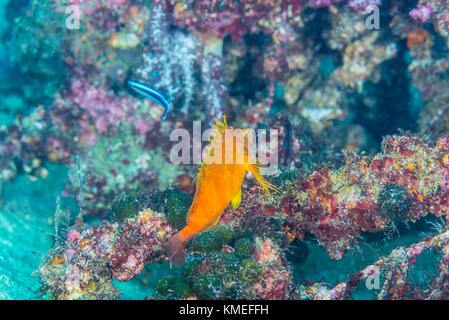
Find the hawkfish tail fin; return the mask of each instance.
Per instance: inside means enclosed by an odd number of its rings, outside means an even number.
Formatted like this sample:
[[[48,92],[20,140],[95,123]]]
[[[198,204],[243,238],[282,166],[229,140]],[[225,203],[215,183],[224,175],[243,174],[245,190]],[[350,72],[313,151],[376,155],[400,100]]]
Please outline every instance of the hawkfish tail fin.
[[[247,170],[251,172],[255,178],[267,194],[271,197],[270,192],[270,190],[272,190],[279,193],[280,191],[278,188],[263,178],[261,174],[260,173],[260,164],[257,160],[255,164],[248,164]]]
[[[180,267],[184,262],[185,256],[185,244],[186,240],[181,231],[175,234],[169,239],[165,245],[165,248],[166,254],[170,261],[170,264],[176,267]]]

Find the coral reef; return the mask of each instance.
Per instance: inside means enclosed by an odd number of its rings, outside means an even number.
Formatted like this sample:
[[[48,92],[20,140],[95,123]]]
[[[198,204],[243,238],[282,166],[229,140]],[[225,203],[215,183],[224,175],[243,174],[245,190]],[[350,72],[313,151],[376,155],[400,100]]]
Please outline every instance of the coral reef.
[[[446,1],[424,0],[420,0],[417,5],[417,7],[411,10],[409,14],[414,19],[419,21],[423,23],[430,22],[434,24],[436,30],[443,36],[447,38],[449,35],[449,3]]]
[[[410,55],[412,60],[408,68],[411,74],[413,85],[419,92],[419,98],[424,105],[420,110],[419,126],[422,133],[431,134],[435,133],[444,134],[448,129],[446,120],[447,108],[448,104],[445,89],[448,81],[447,70],[447,54],[443,51],[436,57],[431,48],[435,45],[436,37],[423,29],[416,29],[420,32],[415,37],[410,49]]]
[[[375,297],[379,299],[448,299],[449,290],[447,279],[448,248],[447,215],[449,204],[449,103],[447,91],[449,75],[449,1],[430,0],[410,2],[371,0],[216,0],[212,1],[136,0],[88,0],[10,1],[5,7],[4,53],[0,51],[2,76],[0,87],[0,187],[23,181],[52,184],[51,166],[56,164],[67,170],[67,178],[58,198],[56,216],[45,220],[56,223],[53,246],[44,257],[37,272],[46,299],[117,299],[122,296],[116,282],[130,282],[144,275],[148,299],[352,299],[361,283],[381,274],[383,283]],[[153,291],[148,289],[146,265],[168,261],[163,248],[168,238],[184,227],[195,190],[196,166],[170,164],[171,134],[174,129],[193,130],[193,121],[202,120],[201,136],[214,119],[226,115],[234,128],[277,129],[277,141],[258,150],[259,154],[278,154],[278,164],[269,179],[281,192],[266,196],[250,176],[243,182],[240,206],[226,208],[216,228],[200,233],[186,243],[186,260],[176,275],[163,272],[150,276],[159,280]],[[357,265],[360,271],[339,277],[336,283],[314,280],[298,282],[294,270],[321,249],[323,262],[340,262],[351,255],[363,255],[365,238],[401,239],[403,228],[433,221],[434,231],[416,231],[409,243],[391,247],[374,260]],[[164,110],[152,100],[134,94],[127,85],[128,80],[141,81],[161,93],[172,107],[165,121],[161,119]],[[411,277],[418,260],[435,251],[436,257],[432,262],[437,274],[423,282]],[[61,201],[74,198],[80,213],[74,222],[69,217],[65,228],[58,228]],[[192,151],[190,146],[188,160],[198,161]],[[0,193],[0,205],[11,195]],[[379,28],[370,25],[370,18],[379,23]],[[16,221],[32,221],[26,217],[18,217]]]
[[[333,288],[320,283],[298,284],[294,282],[290,265],[283,252],[296,238],[303,239],[306,233],[314,234],[320,245],[324,246],[331,258],[340,259],[347,250],[352,250],[362,232],[393,232],[401,222],[414,222],[430,214],[440,217],[446,215],[449,198],[446,177],[449,163],[446,158],[449,148],[448,137],[442,137],[433,142],[409,135],[387,137],[383,143],[382,152],[372,157],[347,155],[345,163],[341,168],[324,168],[304,178],[292,177],[284,180],[285,191],[271,200],[261,199],[256,190],[244,192],[242,207],[226,210],[219,225],[211,231],[201,233],[188,244],[188,255],[179,278],[168,277],[160,280],[153,299],[179,298],[220,299],[347,299],[359,282],[364,281],[376,272],[385,274],[384,285],[378,295],[379,299],[398,299],[410,296],[432,299],[445,298],[448,293],[445,285],[447,232],[444,223],[439,226],[440,233],[426,238],[408,248],[396,247],[388,257],[379,260]],[[51,251],[41,266],[39,273],[45,289],[55,298],[112,298],[118,295],[111,284],[112,278],[125,281],[140,273],[146,263],[165,260],[163,244],[176,229],[183,228],[170,212],[177,211],[186,214],[191,197],[179,191],[170,191],[166,196],[166,217],[149,209],[127,219],[121,224],[105,222],[99,227],[89,227],[79,222],[68,232],[66,238]],[[441,248],[443,256],[438,268],[440,273],[425,292],[415,289],[407,277],[407,271],[422,252],[435,247]]]
[[[179,31],[172,35],[169,35],[169,29],[168,20],[162,6],[155,2],[151,9],[151,18],[147,27],[149,35],[149,45],[150,51],[144,54],[143,59],[143,65],[136,72],[140,79],[152,84],[152,86],[164,93],[169,101],[176,106],[184,113],[192,110],[192,105],[195,101],[194,90],[198,85],[194,75],[194,67],[200,63],[199,53],[200,49],[200,41],[193,36]]]
[[[236,240],[233,246],[224,244],[223,239],[219,232],[214,230],[200,235],[194,240],[193,251],[182,268],[181,277],[177,278],[165,278],[160,280],[156,294],[153,298],[191,298],[195,297],[201,299],[289,299],[293,297],[293,281],[291,271],[280,247],[269,238],[263,239],[257,237],[253,240],[247,237]],[[217,229],[224,228],[223,223],[215,228]]]
[[[143,270],[145,264],[159,261],[164,259],[163,251],[163,244],[173,232],[172,228],[167,222],[164,216],[148,209],[139,213],[136,217],[127,219],[120,227],[117,223],[104,223],[98,227],[90,227],[84,224],[80,218],[77,223],[66,235],[66,239],[51,250],[39,268],[39,279],[43,283],[42,290],[55,299],[113,299],[118,297],[119,293],[112,283],[113,278],[123,281],[128,280]]]
[[[176,24],[187,28],[192,31],[207,35],[211,35],[218,38],[222,38],[229,34],[231,35],[233,40],[237,41],[241,40],[243,36],[249,32],[256,33],[262,31],[272,33],[274,36],[286,34],[292,26],[301,26],[302,21],[300,13],[303,9],[303,1],[255,1],[236,2],[230,1],[216,1],[211,4],[207,1],[190,2],[186,1],[179,2],[168,0],[167,5],[173,6],[174,18]]]
[[[11,8],[5,18],[10,21],[8,28],[4,35],[5,48],[8,53],[12,77],[2,85],[2,89],[20,93],[23,100],[25,100],[28,107],[50,102],[66,75],[63,71],[67,65],[64,59],[66,52],[65,39],[68,35],[64,22],[65,17],[56,13],[50,2],[43,3],[33,0],[26,7],[23,1],[17,1],[18,13]],[[14,7],[11,1],[8,6]],[[48,21],[55,22],[49,25]]]
[[[386,137],[382,146],[383,152],[371,158],[352,155],[347,155],[344,165],[336,170],[329,168],[314,172],[302,181],[296,183],[287,191],[290,195],[281,200],[282,211],[291,218],[291,228],[301,239],[307,231],[313,233],[333,258],[340,259],[345,251],[351,248],[354,243],[357,247],[357,238],[361,232],[376,232],[393,228],[398,220],[413,222],[430,213],[438,217],[444,215],[448,197],[446,185],[446,164],[447,137],[439,138],[436,143],[431,143],[421,138],[406,135]]]
[[[379,299],[403,299],[410,296],[416,299],[427,299],[432,300],[447,299],[449,293],[447,286],[447,263],[448,255],[447,251],[448,241],[448,231],[444,231],[415,244],[407,248],[399,247],[391,252],[387,257],[384,257],[355,274],[352,274],[347,281],[338,284],[332,288],[328,288],[322,284],[315,284],[308,286],[301,286],[298,290],[299,298],[304,299],[331,300],[349,299],[357,285],[363,280],[368,281],[372,277],[381,273],[385,273],[385,281],[377,297]],[[408,273],[415,263],[417,258],[425,251],[430,249],[441,250],[442,254],[441,260],[438,266],[438,273],[431,281],[429,286],[424,290],[419,289],[419,285],[412,283],[408,277]]]

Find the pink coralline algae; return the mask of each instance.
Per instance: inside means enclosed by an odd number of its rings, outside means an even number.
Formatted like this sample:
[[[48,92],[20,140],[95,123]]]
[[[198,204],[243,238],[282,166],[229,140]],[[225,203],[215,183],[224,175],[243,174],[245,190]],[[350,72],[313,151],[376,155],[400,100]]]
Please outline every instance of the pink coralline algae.
[[[46,115],[52,123],[51,129],[53,138],[61,141],[60,143],[66,145],[66,149],[71,149],[76,152],[83,152],[82,149],[92,146],[97,140],[99,135],[104,135],[109,136],[117,132],[122,124],[129,124],[139,136],[143,136],[153,129],[153,124],[159,115],[160,111],[158,107],[150,107],[147,102],[143,103],[132,97],[124,95],[118,95],[103,85],[94,85],[86,81],[75,79],[72,83],[69,93],[62,92],[57,94],[52,107],[48,111]],[[77,144],[72,144],[74,140]]]
[[[76,225],[68,232],[66,240],[51,250],[39,268],[39,277],[43,284],[43,290],[47,292],[52,299],[111,299],[118,298],[119,292],[113,287],[112,280],[114,278],[125,282],[141,272],[145,264],[159,261],[165,259],[163,244],[173,233],[172,227],[168,225],[164,216],[148,209],[140,212],[138,216],[127,220],[120,226],[116,223],[105,223],[97,227],[89,227],[80,223]]]
[[[260,298],[274,300],[288,299],[292,288],[292,274],[284,255],[282,249],[269,238],[265,239],[256,238],[254,257],[254,260],[263,267],[261,280],[257,281],[253,286],[256,293]]]
[[[126,96],[117,97],[117,95],[103,86],[94,86],[81,80],[76,80],[72,83],[71,94],[68,98],[73,97],[73,102],[78,105],[81,109],[86,111],[89,116],[88,120],[82,121],[81,125],[84,129],[88,129],[89,125],[92,123],[97,131],[102,134],[114,132],[123,122],[132,123],[139,134],[144,134],[151,128],[148,124],[151,122],[149,113],[146,118],[141,118],[142,114],[139,114],[139,101],[135,99],[131,99]],[[91,123],[85,122],[90,121]]]
[[[168,238],[173,234],[173,230],[166,220],[165,216],[155,213],[150,210],[145,210],[138,215],[137,218],[131,219],[125,225],[121,227],[119,240],[114,243],[113,250],[114,252],[111,261],[111,265],[113,272],[113,277],[121,281],[126,281],[130,279],[141,272],[146,263],[151,262],[163,261],[165,252],[164,245]]]
[[[417,7],[411,10],[409,14],[412,18],[422,23],[431,22],[434,24],[435,28],[439,33],[445,37],[449,37],[449,1],[445,0],[420,0],[417,5]]]
[[[368,7],[373,6],[381,6],[382,3],[381,0],[348,0],[348,6],[354,10],[357,11],[365,11]]]
[[[416,8],[411,10],[410,13],[410,15],[413,19],[418,20],[424,23],[429,21],[430,18],[433,13],[433,11],[432,7],[427,6],[423,5],[421,5]]]
[[[334,3],[342,2],[344,0],[311,0],[310,3],[311,7],[315,8],[326,7]]]
[[[382,0],[348,0],[347,4],[351,8],[356,11],[366,10],[369,6],[380,6],[382,2],[380,1]],[[310,3],[311,7],[315,8],[326,7],[330,5],[335,3],[336,4],[341,2],[345,0],[311,0]]]

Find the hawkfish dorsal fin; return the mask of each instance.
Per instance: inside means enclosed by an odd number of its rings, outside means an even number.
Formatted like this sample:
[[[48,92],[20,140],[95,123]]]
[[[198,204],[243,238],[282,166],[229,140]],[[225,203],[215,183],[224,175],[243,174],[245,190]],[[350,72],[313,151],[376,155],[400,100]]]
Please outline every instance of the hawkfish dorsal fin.
[[[206,164],[203,162],[202,162],[197,174],[193,180],[192,183],[196,183],[196,189],[200,185],[204,178],[206,168]]]
[[[223,114],[223,121],[221,121],[217,118],[215,118],[216,124],[214,125],[215,131],[210,134],[209,144],[205,148],[202,155],[203,159],[199,174],[200,174],[202,169],[204,170],[205,163],[213,163],[216,159],[214,158],[215,154],[215,150],[223,150],[223,142],[224,144],[223,138],[225,131],[229,127],[226,120],[226,116]]]
[[[224,132],[225,129],[228,128],[227,120],[226,119],[226,115],[223,115],[223,121],[222,121],[217,118],[215,118],[216,123],[215,126],[214,126],[217,131],[221,133]]]

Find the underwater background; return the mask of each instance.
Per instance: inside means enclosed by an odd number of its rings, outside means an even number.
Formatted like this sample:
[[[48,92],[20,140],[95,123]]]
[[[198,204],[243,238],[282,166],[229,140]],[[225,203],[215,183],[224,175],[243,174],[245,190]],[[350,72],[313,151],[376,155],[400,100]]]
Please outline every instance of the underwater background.
[[[0,0],[0,289],[0,299],[431,299],[449,299],[449,233],[446,228],[449,205],[449,0],[241,0],[150,0]],[[267,195],[250,174],[243,183],[240,207],[227,207],[216,227],[188,240],[186,260],[180,269],[170,267],[164,248],[166,241],[186,224],[186,215],[194,195],[198,164],[172,164],[170,133],[175,129],[193,130],[193,121],[201,121],[203,131],[225,115],[234,128],[279,129],[278,141],[263,151],[280,153],[276,173],[265,178],[281,190]],[[150,86],[165,97],[172,108],[163,121],[164,107],[137,93],[127,83],[131,80]]]

